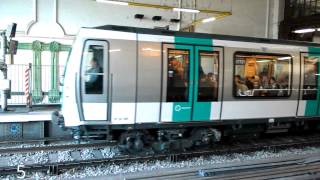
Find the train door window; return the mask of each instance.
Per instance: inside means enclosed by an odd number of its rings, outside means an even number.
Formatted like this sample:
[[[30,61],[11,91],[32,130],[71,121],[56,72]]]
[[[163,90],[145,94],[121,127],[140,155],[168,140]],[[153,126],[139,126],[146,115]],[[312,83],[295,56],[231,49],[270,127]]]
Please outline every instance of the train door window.
[[[303,94],[303,100],[316,100],[317,98],[317,86],[318,64],[319,58],[317,57],[308,56],[304,56],[304,75]]]
[[[103,88],[104,70],[103,66],[104,66],[104,57],[106,49],[105,45],[101,44],[95,44],[94,42],[88,41],[87,40],[83,55],[83,63],[85,63],[84,71],[85,85],[85,94],[103,94]]]
[[[199,79],[198,94],[198,100],[199,102],[212,101],[217,101],[218,97],[218,79],[219,81],[218,72],[218,68],[219,68],[218,64],[219,56],[218,52],[206,51],[199,51],[199,68],[198,75]]]
[[[249,97],[289,97],[291,92],[292,61],[292,57],[290,55],[274,54],[262,53],[240,52],[236,52],[234,62],[235,66],[234,75],[234,97],[240,97],[244,96]]]
[[[189,60],[190,62],[189,55],[189,50],[169,49],[168,50],[168,54],[167,81],[167,102],[186,102],[188,101],[189,79]]]

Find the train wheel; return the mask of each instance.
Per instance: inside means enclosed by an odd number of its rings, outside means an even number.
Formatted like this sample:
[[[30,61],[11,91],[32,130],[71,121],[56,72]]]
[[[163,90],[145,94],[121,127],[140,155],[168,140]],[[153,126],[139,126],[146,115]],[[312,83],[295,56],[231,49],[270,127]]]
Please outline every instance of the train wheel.
[[[145,150],[144,133],[139,131],[129,131],[127,132],[123,132],[120,137],[119,140],[119,146],[121,149],[122,150],[131,153],[139,153],[144,151]]]
[[[217,142],[221,140],[221,132],[216,129],[208,128],[201,128],[199,129],[193,129],[191,132],[191,137],[194,146],[207,146],[214,143],[215,142]]]

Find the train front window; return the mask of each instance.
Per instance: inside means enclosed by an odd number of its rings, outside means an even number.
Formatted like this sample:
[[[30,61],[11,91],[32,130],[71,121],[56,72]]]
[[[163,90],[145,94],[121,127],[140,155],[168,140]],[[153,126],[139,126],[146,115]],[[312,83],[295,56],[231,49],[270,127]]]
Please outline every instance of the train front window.
[[[200,51],[199,54],[199,71],[198,75],[199,77],[198,100],[199,102],[212,101],[217,101],[218,97],[218,79],[219,81],[218,74],[218,62],[219,56],[218,52],[204,51]]]
[[[168,49],[168,57],[167,78],[167,102],[187,102],[188,100],[189,78],[189,52],[188,50]]]
[[[261,53],[237,52],[235,54],[234,65],[235,63],[234,78],[234,96],[237,97],[245,96],[258,97],[289,97],[291,92],[291,73],[292,57],[289,55],[284,55]]]
[[[88,44],[90,45],[86,45],[85,52],[84,50],[83,58],[85,65],[85,71],[84,75],[85,79],[85,93],[88,94],[103,94],[103,74],[104,70],[103,68],[104,50],[104,46],[100,45],[92,45]]]
[[[309,56],[305,56],[304,59],[304,75],[303,94],[303,100],[316,100],[317,98],[317,85],[318,69],[319,57]]]

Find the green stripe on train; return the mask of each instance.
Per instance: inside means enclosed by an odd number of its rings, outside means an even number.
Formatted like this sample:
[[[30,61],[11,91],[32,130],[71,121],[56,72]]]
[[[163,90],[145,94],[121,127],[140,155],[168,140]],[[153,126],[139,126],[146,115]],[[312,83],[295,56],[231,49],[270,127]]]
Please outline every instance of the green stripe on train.
[[[213,47],[196,47],[194,52],[193,46],[186,46],[188,44],[193,45],[197,45],[212,46],[213,44],[211,39],[190,38],[180,37],[175,37],[175,43],[186,44],[186,45],[175,45],[175,48],[180,49],[190,49],[190,56],[191,60],[195,57],[195,61],[189,61],[190,71],[190,82],[194,82],[194,88],[189,83],[188,97],[189,95],[189,102],[175,102],[173,105],[173,113],[172,118],[174,122],[178,122],[194,120],[210,120],[211,108],[211,102],[197,102],[198,89],[198,85],[199,79],[198,70],[194,71],[196,70],[192,67],[199,67],[199,55],[198,50],[213,50]],[[193,109],[191,108],[193,104]]]
[[[319,106],[318,106],[320,98],[320,90],[319,92],[320,86],[320,78],[318,75],[317,78],[317,82],[318,80],[317,87],[317,99],[315,100],[307,100],[307,101],[305,109],[305,116],[315,116],[320,115],[319,112]],[[319,54],[320,52],[320,48],[313,47],[309,47],[308,50],[309,53],[308,56],[315,56],[320,58]],[[320,64],[318,61],[318,66],[317,73],[319,73],[320,69]]]

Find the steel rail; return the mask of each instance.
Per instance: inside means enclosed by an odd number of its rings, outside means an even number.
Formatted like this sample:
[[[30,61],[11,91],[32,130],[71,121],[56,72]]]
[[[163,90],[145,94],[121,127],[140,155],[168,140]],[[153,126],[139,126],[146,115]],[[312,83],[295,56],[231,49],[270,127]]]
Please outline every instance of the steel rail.
[[[319,158],[313,161],[307,160],[310,158],[317,158],[320,154],[318,153],[316,154],[308,155],[308,159],[304,156],[296,157],[292,158],[291,156],[280,160],[276,159],[271,161],[269,160],[261,160],[248,163],[240,163],[236,165],[227,166],[222,164],[222,167],[205,167],[207,168],[197,167],[185,169],[179,169],[170,173],[170,170],[159,173],[151,173],[139,175],[135,175],[135,174],[123,176],[122,177],[129,180],[142,179],[147,180],[158,179],[156,180],[175,179],[222,179],[226,180],[247,179],[262,179],[283,178],[287,178],[299,176],[304,176],[317,175],[320,171],[320,160]],[[320,174],[317,176],[320,177]]]
[[[91,148],[100,148],[115,145],[115,143],[113,142],[102,140],[98,140],[87,142],[78,142],[74,140],[70,141],[62,141],[60,142],[69,143],[75,143],[73,144],[48,144],[39,146],[21,147],[14,147],[4,148],[0,148],[0,154],[7,154],[26,153],[30,153],[44,151],[52,151],[65,150],[72,149]]]
[[[28,143],[43,143],[56,142],[67,141],[71,141],[75,139],[71,138],[67,138],[63,139],[59,138],[42,138],[38,139],[28,139],[12,140],[4,140],[0,141],[0,146],[4,144],[11,144]]]
[[[68,161],[55,163],[39,164],[34,164],[26,165],[21,169],[27,172],[31,172],[46,171],[52,174],[60,174],[62,169],[63,171],[74,168],[86,166],[93,166],[97,165],[114,163],[116,164],[134,162],[142,162],[158,160],[163,160],[168,159],[172,161],[177,161],[185,159],[216,154],[242,153],[247,152],[251,152],[259,150],[268,149],[268,150],[273,149],[296,147],[312,146],[320,144],[320,138],[316,138],[308,139],[306,138],[296,142],[292,142],[292,140],[286,140],[290,142],[277,141],[278,143],[274,142],[267,145],[263,143],[253,145],[251,144],[242,144],[242,146],[228,146],[218,147],[215,149],[211,149],[203,150],[172,153],[168,153],[149,155],[132,155],[116,156],[112,158],[94,159],[75,161]],[[9,166],[7,167],[0,167],[0,175],[17,174],[17,166]]]

